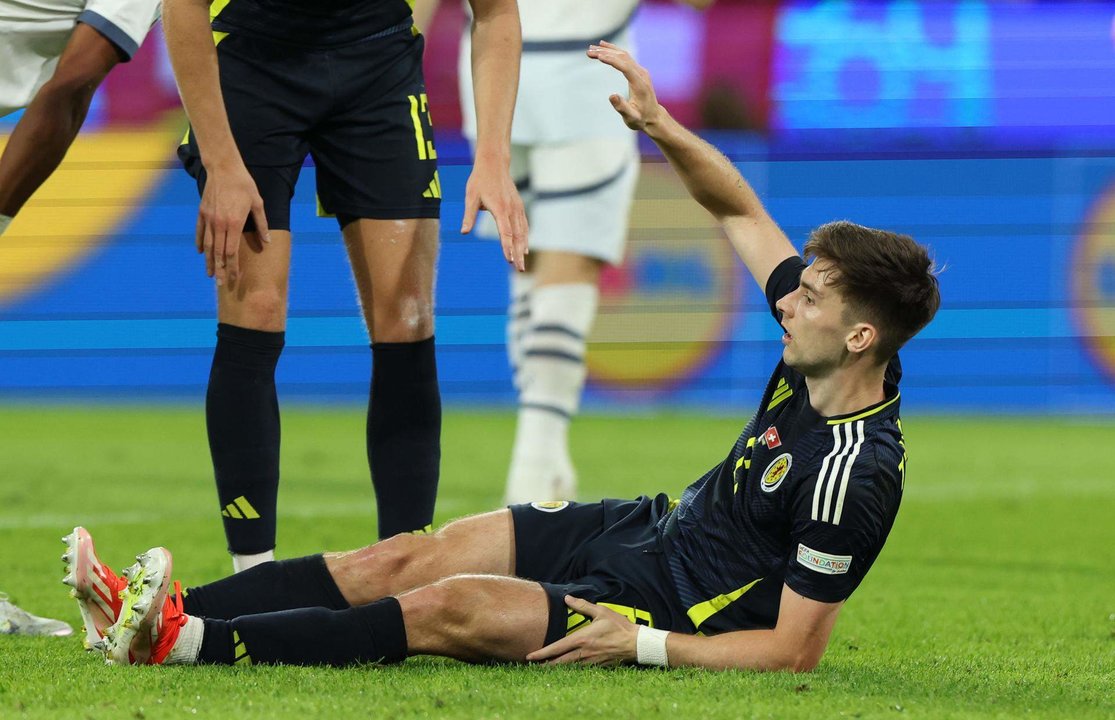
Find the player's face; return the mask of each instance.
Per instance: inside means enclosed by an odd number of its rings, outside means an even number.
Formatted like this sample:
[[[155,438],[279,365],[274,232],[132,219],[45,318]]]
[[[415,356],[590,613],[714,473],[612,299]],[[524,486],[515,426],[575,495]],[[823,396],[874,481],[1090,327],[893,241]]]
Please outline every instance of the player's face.
[[[851,326],[846,323],[845,302],[837,289],[825,284],[826,276],[832,268],[826,261],[815,261],[802,272],[800,287],[779,300],[775,305],[782,313],[782,325],[785,330],[782,340],[784,346],[783,357],[786,363],[806,376],[823,377],[840,366],[847,356],[846,343]]]

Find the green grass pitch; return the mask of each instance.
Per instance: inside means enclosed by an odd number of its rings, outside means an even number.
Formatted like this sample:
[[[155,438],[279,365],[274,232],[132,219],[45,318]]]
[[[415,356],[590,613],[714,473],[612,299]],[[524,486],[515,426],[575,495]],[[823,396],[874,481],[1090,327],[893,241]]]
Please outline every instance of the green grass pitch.
[[[0,718],[216,718],[329,717],[816,718],[1113,717],[1115,704],[1115,425],[1102,421],[933,418],[912,416],[904,422],[911,457],[904,503],[890,540],[870,575],[843,611],[825,658],[816,672],[802,675],[620,669],[475,666],[421,657],[391,668],[115,668],[80,650],[79,640],[0,636]],[[0,407],[0,587],[31,612],[80,622],[61,582],[60,537],[80,522],[92,529],[102,558],[119,566],[147,547],[162,544],[174,550],[178,578],[188,585],[217,579],[231,568],[224,548],[200,409],[56,408]],[[363,451],[363,415],[359,411],[288,408],[284,413],[283,478],[280,499],[279,553],[282,557],[360,546],[373,537],[372,500]],[[585,416],[574,425],[573,440],[583,498],[679,491],[726,453],[742,420],[688,415],[635,418]],[[496,507],[514,427],[511,413],[447,412],[438,521]]]

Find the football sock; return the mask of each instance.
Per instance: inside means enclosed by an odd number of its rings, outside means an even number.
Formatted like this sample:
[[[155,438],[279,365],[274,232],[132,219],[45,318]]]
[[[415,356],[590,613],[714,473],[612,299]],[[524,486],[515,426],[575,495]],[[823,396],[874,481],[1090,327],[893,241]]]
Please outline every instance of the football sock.
[[[232,554],[234,572],[238,573],[260,564],[274,560],[274,550],[265,552],[253,554]]]
[[[367,418],[367,453],[377,504],[379,537],[384,538],[401,533],[428,530],[432,522],[440,468],[441,402],[436,370],[435,341],[432,337],[415,343],[372,343],[373,367]]]
[[[183,593],[183,610],[186,614],[200,617],[229,619],[245,615],[308,607],[322,607],[332,609],[342,609],[350,607],[328,570],[323,555],[318,554],[299,558],[266,563],[206,585],[190,588]]]
[[[197,662],[215,664],[269,664],[341,666],[364,662],[391,663],[403,661],[407,654],[406,634],[402,611],[397,599],[389,597],[370,604],[339,610],[308,608],[245,616],[230,620],[205,619],[204,634]]]
[[[203,640],[204,630],[204,619],[197,617],[189,616],[185,625],[180,628],[178,637],[166,658],[163,664],[189,664],[197,662]]]
[[[586,340],[594,319],[598,300],[598,290],[595,285],[586,283],[535,286],[530,297],[530,325],[523,343],[523,356],[519,373],[519,414],[505,498],[508,503],[542,500],[570,499],[575,492],[575,473],[569,455],[567,435],[569,422],[578,409],[586,376],[585,356]]]
[[[270,552],[275,548],[276,506],[279,477],[280,420],[274,376],[276,365],[284,344],[284,333],[253,330],[220,323],[217,330],[217,339],[206,398],[206,418],[209,442],[228,549],[232,554],[247,555]]]
[[[510,295],[508,309],[506,331],[506,343],[508,359],[512,373],[514,388],[519,389],[519,372],[523,356],[523,343],[530,321],[530,298],[534,283],[534,275],[511,270],[509,283]]]

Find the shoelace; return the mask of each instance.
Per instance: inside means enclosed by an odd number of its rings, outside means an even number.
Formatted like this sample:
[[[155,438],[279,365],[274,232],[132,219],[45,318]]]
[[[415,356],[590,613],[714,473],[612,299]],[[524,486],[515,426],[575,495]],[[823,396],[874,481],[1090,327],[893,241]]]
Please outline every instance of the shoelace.
[[[155,646],[152,648],[151,659],[159,657],[161,661],[169,652],[178,636],[177,632],[169,633],[168,630],[183,627],[188,621],[189,616],[184,614],[181,583],[177,580],[173,582],[174,596],[166,598],[170,605],[170,612],[164,611]]]

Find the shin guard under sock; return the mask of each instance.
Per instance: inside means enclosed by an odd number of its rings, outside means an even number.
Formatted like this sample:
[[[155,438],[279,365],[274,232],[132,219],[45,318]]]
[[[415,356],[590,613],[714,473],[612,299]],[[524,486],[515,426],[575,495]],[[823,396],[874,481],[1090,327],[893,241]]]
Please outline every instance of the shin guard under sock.
[[[305,557],[262,564],[209,584],[187,589],[183,594],[183,609],[186,614],[208,618],[229,619],[245,615],[308,607],[321,607],[337,610],[350,607],[328,570],[322,554]]]
[[[401,608],[397,599],[389,597],[370,604],[343,610],[330,610],[323,608],[307,608],[239,617],[232,620],[206,619],[203,641],[197,662],[216,664],[269,664],[342,666],[357,663],[391,663],[403,661],[407,654],[406,632]]]
[[[276,506],[279,477],[280,422],[274,376],[276,365],[284,344],[284,333],[253,330],[220,323],[217,332],[217,339],[206,398],[206,423],[218,494],[229,551],[244,555],[266,552],[275,548]]]
[[[433,519],[440,464],[441,402],[437,379],[434,338],[414,343],[376,343],[372,344],[373,366],[367,421],[367,452],[378,509],[378,531],[381,539],[400,533],[427,530]]]

